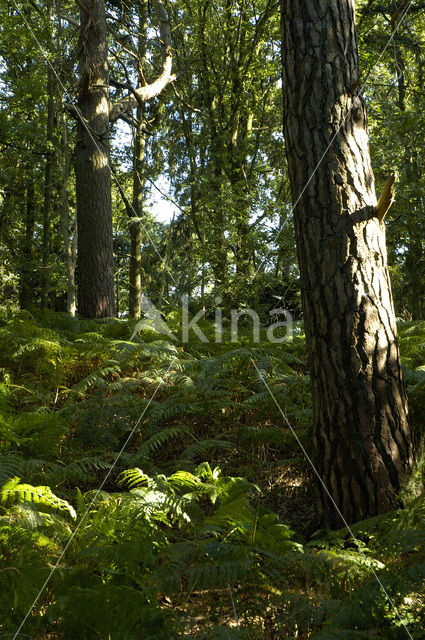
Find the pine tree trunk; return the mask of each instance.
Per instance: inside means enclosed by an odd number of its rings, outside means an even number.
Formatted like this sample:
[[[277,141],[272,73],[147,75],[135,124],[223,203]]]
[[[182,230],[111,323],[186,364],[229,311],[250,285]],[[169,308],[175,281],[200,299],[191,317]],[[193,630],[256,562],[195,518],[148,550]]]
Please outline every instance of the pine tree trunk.
[[[113,247],[111,189],[111,176],[109,164],[109,82],[107,52],[107,36],[104,0],[80,0],[80,20],[79,65],[80,77],[78,95],[78,109],[86,124],[82,124],[80,116],[77,120],[77,138],[75,158],[78,238],[77,273],[78,281],[78,309],[81,316],[87,318],[115,316]]]
[[[399,504],[398,491],[413,461],[413,446],[407,418],[407,400],[402,380],[395,320],[387,264],[384,225],[375,218],[376,199],[369,151],[365,110],[357,91],[359,72],[353,0],[284,0],[282,4],[285,137],[293,202],[298,254],[301,273],[306,337],[310,358],[314,411],[313,438],[316,468],[336,504],[349,523],[392,509]],[[338,527],[343,523],[324,490],[320,485],[320,514],[324,524]]]

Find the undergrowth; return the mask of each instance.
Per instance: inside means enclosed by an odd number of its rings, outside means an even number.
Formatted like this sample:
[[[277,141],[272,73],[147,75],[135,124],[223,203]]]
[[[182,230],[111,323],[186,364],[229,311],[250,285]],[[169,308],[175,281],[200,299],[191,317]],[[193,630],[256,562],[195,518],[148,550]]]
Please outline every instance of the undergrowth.
[[[145,324],[133,337],[135,322],[121,320],[83,321],[58,313],[44,312],[35,317],[23,312],[0,319],[0,636],[12,638],[46,582],[22,630],[22,637],[114,640],[186,638],[203,639],[393,639],[409,634],[416,639],[424,638],[425,504],[421,463],[405,490],[405,509],[354,525],[355,541],[347,531],[316,531],[314,491],[310,469],[262,380],[263,375],[304,447],[310,452],[311,403],[304,342],[300,330],[293,342],[281,345],[251,344],[247,333],[238,343],[208,344],[193,340],[188,346],[164,337]],[[400,339],[416,443],[421,443],[425,382],[425,323],[401,323]],[[203,331],[211,335],[215,329],[206,322]]]

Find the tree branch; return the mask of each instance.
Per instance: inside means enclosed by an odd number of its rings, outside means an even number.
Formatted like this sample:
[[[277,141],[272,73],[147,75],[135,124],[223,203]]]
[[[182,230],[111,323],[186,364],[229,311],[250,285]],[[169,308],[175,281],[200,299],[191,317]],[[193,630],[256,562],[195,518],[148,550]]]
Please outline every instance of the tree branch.
[[[61,13],[58,17],[62,20],[67,22],[78,28],[79,26],[79,22],[74,19],[68,16],[66,16],[62,14]]]
[[[160,0],[153,0],[154,8],[159,24],[160,37],[163,50],[162,71],[156,80],[150,84],[135,89],[124,99],[114,104],[110,111],[110,121],[113,122],[139,105],[157,96],[164,90],[167,85],[175,80],[175,76],[172,73],[172,46],[170,24],[167,14]]]
[[[110,168],[111,172],[115,178],[115,182],[125,207],[126,212],[130,220],[136,217],[134,209],[127,197],[124,190],[120,184],[117,178],[117,174],[111,163]]]

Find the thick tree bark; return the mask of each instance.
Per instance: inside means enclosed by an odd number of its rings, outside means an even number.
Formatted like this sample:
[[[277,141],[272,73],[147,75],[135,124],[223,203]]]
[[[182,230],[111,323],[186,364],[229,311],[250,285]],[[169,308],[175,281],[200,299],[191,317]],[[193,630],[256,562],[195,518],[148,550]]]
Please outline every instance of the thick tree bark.
[[[336,504],[348,523],[389,510],[399,504],[398,494],[403,480],[413,461],[413,446],[407,418],[407,400],[402,380],[395,320],[387,266],[384,225],[376,219],[376,198],[369,152],[365,108],[357,91],[359,72],[353,0],[286,0],[282,3],[285,136],[293,201],[298,254],[301,272],[306,336],[310,356],[314,412],[313,436],[316,468]],[[342,526],[341,517],[320,485],[320,514],[325,525]]]
[[[104,0],[79,0],[80,8],[80,20],[79,63],[80,79],[78,93],[78,101],[77,138],[75,160],[78,238],[77,277],[78,275],[78,309],[81,316],[88,318],[115,316],[113,247],[111,189],[111,174],[109,164],[109,77],[108,69],[106,25]]]

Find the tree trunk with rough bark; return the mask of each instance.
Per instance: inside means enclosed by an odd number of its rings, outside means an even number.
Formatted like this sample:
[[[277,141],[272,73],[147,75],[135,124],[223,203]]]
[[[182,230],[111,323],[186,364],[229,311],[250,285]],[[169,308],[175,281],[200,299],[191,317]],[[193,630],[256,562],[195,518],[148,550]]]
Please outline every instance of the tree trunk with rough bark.
[[[162,64],[159,76],[150,84],[143,82],[135,89],[125,84],[129,92],[125,98],[113,104],[109,104],[109,85],[107,29],[104,0],[78,0],[80,15],[79,66],[80,76],[77,106],[67,105],[68,110],[76,117],[78,137],[75,152],[75,164],[77,203],[78,247],[77,275],[78,279],[78,305],[80,315],[89,318],[115,315],[111,191],[111,169],[109,163],[109,123],[121,118],[131,119],[134,108],[142,109],[144,103],[159,95],[175,78],[172,73],[171,31],[167,14],[160,0],[153,0],[153,6],[158,23],[162,50]],[[132,264],[132,277],[136,288],[132,287],[133,302],[138,297],[137,290],[140,286],[140,265],[136,264],[141,242],[140,229],[131,228],[133,254],[137,258]],[[145,15],[147,6],[145,2],[141,8],[141,14]],[[126,201],[125,193],[117,183],[121,194]],[[126,204],[127,210],[131,210],[131,205]]]
[[[78,309],[81,316],[88,318],[115,316],[113,243],[111,192],[111,174],[109,164],[109,82],[105,9],[104,0],[80,0],[80,17],[79,66],[80,76],[78,96],[77,140],[75,158],[78,240],[77,272],[78,282]]]
[[[283,47],[283,83],[286,145],[293,202],[298,254],[301,272],[306,336],[310,358],[314,412],[313,435],[316,467],[325,486],[348,524],[387,511],[399,505],[399,491],[413,460],[413,445],[407,417],[407,401],[402,379],[395,318],[387,266],[384,224],[377,217],[374,181],[369,152],[365,107],[358,93],[359,75],[354,6],[354,0],[283,0],[282,5]],[[320,484],[320,516],[326,526],[341,527],[343,522],[324,488]]]

